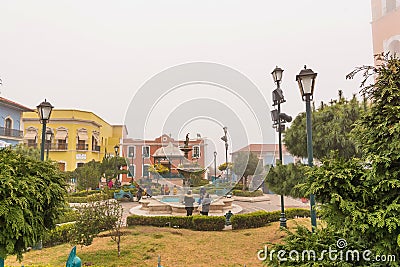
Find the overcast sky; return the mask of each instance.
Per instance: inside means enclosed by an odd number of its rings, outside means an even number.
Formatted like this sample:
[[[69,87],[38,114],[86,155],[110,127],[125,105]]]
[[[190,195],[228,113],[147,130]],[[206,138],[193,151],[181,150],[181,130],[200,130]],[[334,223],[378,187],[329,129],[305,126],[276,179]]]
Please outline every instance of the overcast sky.
[[[282,110],[294,116],[305,110],[294,76],[306,65],[318,73],[314,99],[318,103],[337,97],[337,89],[343,89],[346,98],[357,92],[360,79],[352,81],[345,80],[345,75],[356,66],[373,63],[370,0],[341,0],[335,1],[297,0],[275,1],[270,0],[250,1],[221,0],[185,1],[166,0],[126,1],[53,1],[28,1],[2,0],[0,12],[0,75],[4,84],[0,88],[1,96],[33,108],[45,98],[57,108],[90,110],[112,124],[124,124],[126,112],[135,94],[144,83],[162,71],[180,64],[194,62],[211,62],[224,65],[246,75],[259,89],[269,104],[271,100],[271,93],[275,86],[270,74],[276,65],[285,70],[282,85],[287,102],[282,105]],[[170,98],[162,104],[175,109],[188,98],[192,99],[201,96],[191,94],[197,90],[204,92],[203,98],[210,97],[224,104],[229,97],[219,92],[193,86],[180,94],[181,98]],[[213,125],[224,125],[225,121],[217,121],[205,126],[197,121],[191,129],[190,123],[178,126],[182,132],[200,133],[218,140],[223,133],[221,129],[213,130]],[[154,138],[160,130],[152,131],[149,125],[149,137]],[[171,111],[158,113],[167,118]],[[256,138],[249,137],[248,142],[257,142]],[[270,115],[266,114],[265,119],[270,125]],[[155,110],[163,110],[161,103]],[[236,149],[244,143],[238,141]]]

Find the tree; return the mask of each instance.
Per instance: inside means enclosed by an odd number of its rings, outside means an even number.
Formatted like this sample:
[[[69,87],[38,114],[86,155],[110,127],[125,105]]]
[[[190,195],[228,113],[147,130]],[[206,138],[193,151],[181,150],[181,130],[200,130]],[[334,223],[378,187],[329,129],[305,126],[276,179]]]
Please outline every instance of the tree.
[[[259,161],[258,157],[253,153],[251,152],[247,152],[241,151],[243,152],[239,152],[234,162],[233,167],[233,172],[237,175],[241,177],[240,180],[241,181],[243,185],[242,189],[245,190],[249,189],[248,188],[248,184],[247,180],[249,175],[254,175],[256,172]]]
[[[222,163],[222,164],[218,166],[218,169],[221,171],[225,171],[228,167],[228,169],[232,169],[233,164],[230,162],[226,162]]]
[[[350,158],[354,156],[360,156],[360,153],[350,133],[354,126],[355,121],[359,119],[364,109],[364,105],[359,102],[355,96],[349,101],[344,98],[340,90],[338,100],[332,101],[330,105],[321,104],[320,108],[316,110],[312,113],[313,148],[314,157],[320,160],[329,155],[332,150],[338,151],[339,155],[345,158]],[[285,131],[284,142],[289,152],[293,155],[307,159],[307,145],[306,118],[305,113],[300,113],[294,120],[291,126]]]
[[[75,169],[74,173],[77,179],[78,187],[80,189],[84,189],[88,190],[91,188],[97,188],[99,184],[100,176],[101,178],[101,173],[100,169],[101,169],[100,163],[93,160],[87,163],[86,163],[82,166]]]
[[[300,163],[290,163],[286,165],[283,165],[278,161],[277,165],[271,167],[266,177],[266,181],[270,190],[277,194],[282,195],[291,196],[296,198],[305,196],[305,194],[296,189],[296,185],[306,182],[307,177],[305,174],[305,166]]]
[[[88,246],[92,244],[94,238],[98,236],[99,233],[106,230],[110,230],[110,235],[113,241],[117,242],[118,256],[120,256],[120,237],[122,234],[121,230],[122,224],[122,214],[123,210],[118,201],[112,199],[108,199],[104,201],[93,201],[81,206],[77,207],[79,214],[75,224],[74,234],[75,238],[74,242],[82,246]]]
[[[9,255],[16,255],[21,261],[23,252],[29,247],[41,240],[45,232],[55,227],[56,220],[60,214],[60,207],[64,206],[65,183],[61,173],[56,165],[48,161],[44,162],[36,160],[24,154],[18,153],[10,148],[0,149],[0,258],[4,259]]]
[[[106,179],[108,181],[115,178],[120,174],[127,174],[129,170],[120,169],[123,167],[127,166],[127,161],[125,158],[116,156],[118,157],[104,157],[101,163],[100,170],[102,174]]]
[[[13,147],[13,148],[17,154],[25,155],[28,157],[38,160],[40,160],[40,151],[38,148],[32,147],[28,147],[22,144],[17,144],[17,145]]]
[[[316,195],[316,200],[321,203],[320,213],[329,230],[338,237],[349,239],[353,250],[358,249],[355,245],[360,245],[362,250],[372,251],[371,259],[375,255],[400,255],[400,152],[400,126],[399,122],[400,84],[400,59],[392,56],[380,54],[376,56],[377,67],[365,66],[357,68],[346,77],[353,78],[358,72],[363,72],[364,79],[361,85],[361,92],[370,99],[370,107],[356,122],[351,134],[355,137],[355,143],[362,152],[362,157],[346,159],[333,152],[322,161],[322,165],[311,168],[306,174],[314,178],[299,186]],[[314,246],[321,251],[328,235],[319,235],[319,240],[310,246],[313,236],[305,232],[302,238],[296,238],[284,244],[307,244],[307,249]],[[283,264],[276,262],[271,266],[310,266],[310,264],[294,261]],[[352,266],[352,263],[344,263],[332,262],[323,266]],[[384,266],[380,263],[368,262],[364,264],[357,262],[357,266]],[[375,83],[370,85],[364,85],[371,76],[375,78]],[[385,266],[399,266],[397,262],[386,262]],[[272,249],[281,249],[278,244]]]

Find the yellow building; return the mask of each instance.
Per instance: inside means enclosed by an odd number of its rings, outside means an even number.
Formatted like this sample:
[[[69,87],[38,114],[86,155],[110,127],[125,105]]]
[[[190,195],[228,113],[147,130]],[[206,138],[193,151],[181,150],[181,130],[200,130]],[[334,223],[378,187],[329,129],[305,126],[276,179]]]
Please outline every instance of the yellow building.
[[[72,171],[77,167],[92,160],[101,161],[106,154],[114,155],[114,145],[121,145],[121,141],[126,135],[126,128],[122,125],[110,125],[92,112],[76,110],[53,109],[48,123],[46,132],[51,132],[52,136],[50,140],[46,140],[45,147],[49,154],[49,159],[58,162],[61,170]],[[24,142],[27,146],[40,148],[42,127],[36,112],[23,112],[24,132]],[[47,135],[46,139],[51,135]]]

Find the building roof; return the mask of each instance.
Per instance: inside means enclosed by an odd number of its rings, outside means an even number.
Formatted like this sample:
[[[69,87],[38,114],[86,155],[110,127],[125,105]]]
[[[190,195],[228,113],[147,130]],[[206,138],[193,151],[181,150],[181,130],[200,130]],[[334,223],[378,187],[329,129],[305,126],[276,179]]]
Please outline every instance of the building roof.
[[[0,97],[0,103],[11,108],[12,108],[25,112],[29,111],[34,112],[35,110],[22,105],[7,99],[2,97]]]
[[[159,148],[154,152],[153,157],[184,157],[184,153],[178,148],[180,147],[175,146],[170,142],[167,146]]]
[[[232,154],[236,154],[236,153],[244,151],[247,152],[274,152],[279,150],[279,145],[277,144],[250,144],[238,150],[233,152]],[[282,151],[285,152],[287,151],[286,147],[283,143],[282,145]]]

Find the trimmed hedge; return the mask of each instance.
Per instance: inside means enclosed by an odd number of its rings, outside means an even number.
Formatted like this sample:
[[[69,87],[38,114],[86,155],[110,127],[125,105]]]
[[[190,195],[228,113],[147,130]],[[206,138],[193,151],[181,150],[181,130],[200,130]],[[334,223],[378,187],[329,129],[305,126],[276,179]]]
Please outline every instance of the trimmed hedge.
[[[45,233],[42,241],[44,247],[48,247],[55,246],[61,244],[67,243],[73,240],[74,236],[73,234],[74,228],[74,223],[67,223],[56,226],[53,230],[52,230]]]
[[[280,211],[274,211],[270,212],[262,211],[251,212],[253,213],[241,214],[234,214],[230,220],[232,225],[232,229],[241,229],[256,228],[265,226],[272,222],[279,221],[280,217]],[[310,211],[306,209],[294,208],[284,210],[287,219],[292,219],[298,217],[310,217]]]
[[[167,226],[176,227],[195,230],[204,231],[220,231],[224,229],[225,225],[225,216],[203,216],[199,215],[191,216],[149,216],[131,215],[127,217],[127,225],[130,226],[138,225],[162,227]]]
[[[263,196],[263,192],[259,190],[253,191],[254,192],[239,190],[233,190],[232,193],[234,196],[252,197],[254,197]]]
[[[195,215],[197,216],[193,216],[193,225],[195,230],[202,231],[220,231],[224,229],[226,220],[224,216],[207,216]]]
[[[168,226],[176,226],[180,228],[193,229],[193,221],[191,216],[147,216],[135,215],[131,215],[127,217],[127,225],[130,226],[136,225],[153,226],[161,227]]]
[[[64,223],[76,221],[76,217],[77,218],[79,214],[76,210],[70,209],[66,210],[64,210],[62,215],[57,219],[56,223],[58,224],[62,224]]]
[[[108,194],[102,193],[104,192],[98,192],[95,194],[89,194],[91,195],[81,197],[69,196],[66,197],[67,202],[72,203],[85,203],[89,202],[105,200],[109,198]]]

